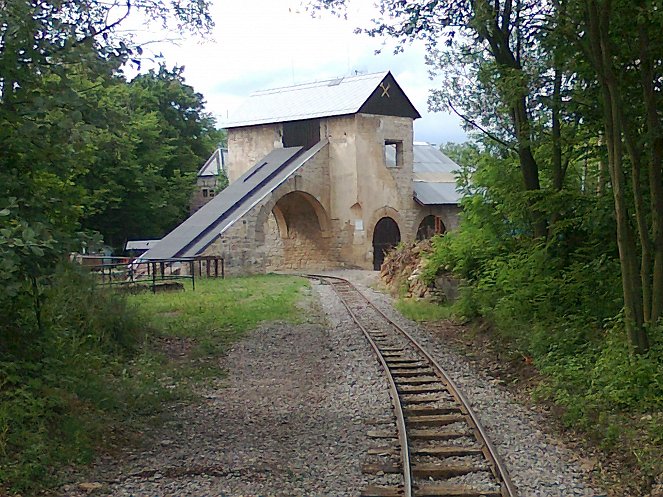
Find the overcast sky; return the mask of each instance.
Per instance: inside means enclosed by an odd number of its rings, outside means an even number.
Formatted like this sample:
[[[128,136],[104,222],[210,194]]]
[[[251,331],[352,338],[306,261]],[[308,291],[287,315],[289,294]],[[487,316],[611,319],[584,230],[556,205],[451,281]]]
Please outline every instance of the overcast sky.
[[[347,21],[325,13],[316,19],[301,9],[298,0],[211,0],[211,12],[216,25],[213,33],[206,40],[185,38],[172,43],[149,44],[149,49],[163,53],[167,66],[183,65],[186,82],[206,97],[207,109],[222,123],[252,91],[361,73],[370,73],[390,70],[423,117],[415,122],[415,140],[439,144],[449,141],[465,141],[466,136],[457,117],[442,113],[429,113],[426,103],[429,89],[435,84],[429,79],[424,59],[424,48],[419,45],[406,45],[403,54],[393,55],[393,42],[383,47],[384,41],[352,32],[359,25],[368,25],[369,20],[376,11],[371,0],[352,0]],[[141,39],[149,39],[155,35],[142,34]],[[383,53],[376,55],[375,51],[381,48]]]

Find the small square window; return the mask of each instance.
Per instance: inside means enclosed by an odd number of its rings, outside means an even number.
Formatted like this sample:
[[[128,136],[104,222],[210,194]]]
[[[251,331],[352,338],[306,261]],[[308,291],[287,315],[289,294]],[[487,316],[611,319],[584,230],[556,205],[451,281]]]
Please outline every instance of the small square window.
[[[398,140],[385,140],[384,144],[385,154],[385,163],[386,167],[391,168],[398,168],[402,167],[403,163],[403,142]]]

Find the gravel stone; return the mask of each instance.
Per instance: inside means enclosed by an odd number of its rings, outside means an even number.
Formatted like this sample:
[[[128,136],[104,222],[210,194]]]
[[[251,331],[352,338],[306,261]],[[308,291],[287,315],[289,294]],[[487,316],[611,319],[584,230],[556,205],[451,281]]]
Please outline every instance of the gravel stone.
[[[573,451],[564,446],[563,442],[546,433],[546,419],[518,403],[512,394],[481,371],[477,371],[466,359],[454,353],[439,339],[413,322],[405,318],[393,308],[393,300],[390,296],[375,290],[378,285],[378,275],[374,272],[351,270],[343,270],[327,274],[348,278],[377,306],[388,316],[412,335],[437,361],[467,397],[493,444],[504,461],[514,484],[518,487],[521,497],[604,497],[606,492],[591,486],[585,472],[578,463]]]
[[[202,402],[171,406],[173,420],[151,433],[152,447],[139,451],[128,449],[115,460],[99,462],[94,471],[104,487],[99,495],[116,497],[303,496],[356,496],[369,483],[394,481],[389,474],[377,479],[361,473],[361,465],[368,458],[367,449],[382,444],[368,438],[368,430],[382,428],[371,424],[378,420],[390,420],[392,410],[385,379],[375,358],[363,335],[351,326],[341,303],[334,299],[331,288],[314,283],[306,305],[308,322],[299,325],[270,323],[250,333],[232,348],[220,366],[228,371],[227,378],[212,382],[201,389]],[[69,497],[88,495],[70,486],[61,494]]]
[[[368,448],[395,447],[393,439],[370,439],[368,431],[396,431],[386,380],[364,336],[352,325],[346,311],[329,286],[312,282],[311,298],[307,302],[308,322],[299,325],[270,323],[246,335],[222,361],[221,367],[228,370],[228,377],[201,387],[202,401],[171,406],[172,419],[150,433],[151,446],[141,450],[126,448],[117,458],[100,460],[94,469],[95,479],[105,485],[93,494],[116,497],[186,497],[357,496],[366,485],[399,485],[400,475],[363,475],[361,464],[393,460],[393,456],[368,456]],[[544,417],[520,405],[510,393],[463,358],[453,353],[437,338],[393,310],[391,297],[371,289],[379,284],[376,271],[344,270],[327,273],[350,279],[370,299],[425,346],[467,396],[507,467],[522,497],[598,497],[606,494],[589,486],[571,450],[546,432]],[[458,477],[457,482],[481,484],[487,480],[478,473]],[[70,484],[61,495],[71,497],[90,495]],[[472,438],[449,440],[449,445],[472,445]]]

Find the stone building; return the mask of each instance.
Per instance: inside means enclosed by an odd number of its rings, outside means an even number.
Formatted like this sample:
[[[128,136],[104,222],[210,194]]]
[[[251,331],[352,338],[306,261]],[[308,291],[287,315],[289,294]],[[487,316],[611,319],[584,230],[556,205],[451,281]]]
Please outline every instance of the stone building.
[[[226,165],[228,153],[227,148],[217,148],[197,173],[196,187],[192,195],[190,206],[190,213],[191,215],[212,199],[215,195],[222,187],[221,182],[223,175],[226,175]]]
[[[420,116],[392,75],[388,72],[349,77],[257,92],[251,95],[226,126],[228,134],[228,186],[145,254],[146,258],[190,257],[216,255],[223,256],[229,273],[257,273],[281,269],[310,270],[334,267],[380,268],[386,249],[399,243],[455,227],[457,223],[458,197],[451,172],[456,165],[432,146],[413,142],[413,121]]]

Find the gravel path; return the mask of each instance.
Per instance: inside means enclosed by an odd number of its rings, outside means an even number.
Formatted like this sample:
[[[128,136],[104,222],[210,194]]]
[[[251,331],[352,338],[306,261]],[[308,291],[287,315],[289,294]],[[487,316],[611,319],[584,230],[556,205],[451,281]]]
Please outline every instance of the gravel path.
[[[312,296],[307,302],[308,323],[297,325],[272,323],[255,330],[233,347],[221,366],[230,373],[225,380],[210,385],[201,392],[205,402],[173,407],[174,420],[151,435],[153,446],[139,452],[125,451],[122,457],[96,468],[97,480],[105,484],[95,490],[96,483],[67,486],[62,495],[81,496],[94,489],[93,494],[116,497],[213,496],[356,496],[368,482],[360,470],[362,460],[371,444],[367,435],[375,420],[390,416],[390,401],[379,366],[363,338],[344,317],[342,304],[334,300],[331,288],[312,284]]]
[[[307,306],[308,322],[298,325],[268,324],[245,336],[222,361],[230,376],[207,386],[201,392],[204,402],[172,407],[173,419],[150,436],[154,443],[139,451],[127,449],[121,457],[100,463],[95,471],[103,487],[68,485],[61,494],[70,497],[90,494],[117,497],[180,497],[356,496],[369,481],[360,471],[360,464],[367,461],[367,449],[375,444],[366,437],[369,430],[391,418],[391,407],[385,381],[366,339],[348,322],[346,311],[328,286],[313,283]],[[346,270],[329,273],[350,279],[384,311],[426,345],[447,372],[472,401],[484,425],[508,467],[522,497],[602,496],[606,494],[586,486],[581,469],[573,463],[573,453],[544,432],[544,418],[518,404],[512,396],[428,333],[402,317],[392,308],[390,297],[369,288],[377,284],[376,272]],[[371,484],[384,483],[372,477]]]

